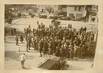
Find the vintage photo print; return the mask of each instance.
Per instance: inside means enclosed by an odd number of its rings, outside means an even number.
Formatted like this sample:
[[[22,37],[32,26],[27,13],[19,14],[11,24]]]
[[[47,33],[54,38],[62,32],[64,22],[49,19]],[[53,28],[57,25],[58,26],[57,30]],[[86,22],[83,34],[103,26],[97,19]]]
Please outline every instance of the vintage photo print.
[[[87,70],[94,67],[94,62],[95,52],[97,44],[98,32],[98,20],[99,22],[98,15],[98,5],[83,5],[79,4],[75,5],[63,4],[59,5],[55,5],[29,4],[5,4],[4,13],[4,40],[5,62],[4,66],[5,70],[72,70]]]

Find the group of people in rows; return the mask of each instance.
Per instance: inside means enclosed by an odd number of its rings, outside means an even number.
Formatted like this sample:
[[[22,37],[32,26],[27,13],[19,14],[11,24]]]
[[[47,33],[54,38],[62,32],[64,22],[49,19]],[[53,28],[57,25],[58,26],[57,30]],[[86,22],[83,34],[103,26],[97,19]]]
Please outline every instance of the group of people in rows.
[[[87,31],[87,28],[86,27],[82,27],[78,30],[76,30],[76,29],[71,26],[73,25],[68,24],[68,27],[62,27],[60,23],[61,22],[59,22],[55,20],[51,22],[53,24],[48,27],[46,27],[43,23],[39,23],[37,20],[38,28],[36,29],[31,29],[31,28],[30,24],[27,28],[24,28],[24,35],[20,35],[21,42],[23,42],[25,37],[27,50],[28,53],[32,46],[35,49],[33,50],[38,50],[40,53],[41,58],[43,56],[50,55],[54,55],[58,57],[72,58],[77,57],[83,58],[88,57],[93,57],[94,55],[95,50],[96,46],[95,46],[96,41],[94,40],[95,38],[95,33],[94,35],[93,31]],[[18,41],[17,38],[16,41]],[[18,42],[15,43],[18,44]]]

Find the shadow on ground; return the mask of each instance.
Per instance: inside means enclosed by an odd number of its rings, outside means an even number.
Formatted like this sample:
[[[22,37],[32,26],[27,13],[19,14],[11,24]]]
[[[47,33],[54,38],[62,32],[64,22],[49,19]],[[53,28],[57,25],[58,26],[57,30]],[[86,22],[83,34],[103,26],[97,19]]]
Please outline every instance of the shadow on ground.
[[[6,51],[5,53],[5,57],[8,58],[15,60],[18,60],[19,54],[19,53],[12,51]]]

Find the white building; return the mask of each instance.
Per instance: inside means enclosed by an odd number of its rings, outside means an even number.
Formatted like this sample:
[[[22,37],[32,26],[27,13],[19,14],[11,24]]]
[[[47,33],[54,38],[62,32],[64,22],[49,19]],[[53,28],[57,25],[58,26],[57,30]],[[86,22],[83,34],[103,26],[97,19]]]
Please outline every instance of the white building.
[[[67,6],[67,16],[70,17],[75,20],[82,18],[86,16],[86,11],[85,6],[78,6],[80,5],[76,6],[75,5],[71,6]]]

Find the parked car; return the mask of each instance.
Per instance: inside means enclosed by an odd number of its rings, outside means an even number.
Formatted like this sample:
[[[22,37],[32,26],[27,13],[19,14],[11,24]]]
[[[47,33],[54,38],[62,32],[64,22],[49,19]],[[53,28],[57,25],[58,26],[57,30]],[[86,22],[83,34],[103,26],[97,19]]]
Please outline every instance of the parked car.
[[[42,13],[38,15],[40,16],[38,17],[43,18],[47,18],[47,15],[43,13]]]

